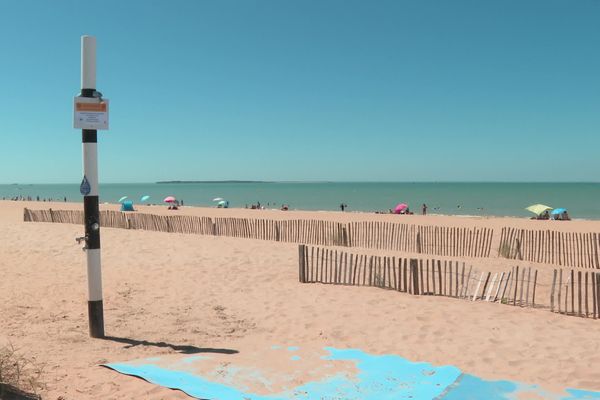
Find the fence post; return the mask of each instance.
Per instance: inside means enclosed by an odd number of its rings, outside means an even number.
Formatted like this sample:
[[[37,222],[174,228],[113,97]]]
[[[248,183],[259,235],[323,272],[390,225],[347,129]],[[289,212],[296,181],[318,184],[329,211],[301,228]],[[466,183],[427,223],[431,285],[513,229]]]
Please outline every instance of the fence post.
[[[519,280],[518,282],[519,276],[519,266],[516,267],[515,280],[514,278],[515,283],[513,301],[513,306],[516,306],[517,296],[518,290],[517,292],[518,288]]]
[[[485,300],[485,296],[487,288],[488,288],[488,284],[491,276],[491,272],[488,272],[483,288],[481,296],[481,299],[482,301]]]
[[[422,253],[422,249],[421,238],[420,232],[417,232],[416,239],[416,243],[417,253]]]
[[[418,260],[416,259],[410,259],[410,263],[411,273],[413,280],[412,285],[413,289],[413,293],[412,294],[418,295],[420,294],[419,285]]]
[[[302,283],[306,283],[305,270],[305,261],[306,263],[305,256],[305,245],[301,244],[298,246],[299,254],[299,281]]]
[[[557,298],[558,308],[558,313],[561,313],[561,299],[563,276],[563,271],[561,268],[559,272],[558,292]]]
[[[557,275],[557,271],[558,270],[554,269],[552,286],[551,291],[551,296],[550,300],[551,306],[551,312],[554,312],[554,303],[555,295],[554,297],[555,292],[555,288]]]

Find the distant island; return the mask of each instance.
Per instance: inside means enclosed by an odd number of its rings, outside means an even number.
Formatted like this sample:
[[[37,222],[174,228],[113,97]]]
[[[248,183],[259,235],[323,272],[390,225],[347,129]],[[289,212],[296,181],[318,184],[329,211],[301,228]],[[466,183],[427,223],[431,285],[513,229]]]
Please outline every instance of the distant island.
[[[211,181],[182,181],[176,180],[174,181],[159,181],[155,183],[160,184],[190,184],[203,183],[220,183],[218,184],[225,183],[270,183],[272,182],[264,181],[253,181],[237,180],[233,180]]]

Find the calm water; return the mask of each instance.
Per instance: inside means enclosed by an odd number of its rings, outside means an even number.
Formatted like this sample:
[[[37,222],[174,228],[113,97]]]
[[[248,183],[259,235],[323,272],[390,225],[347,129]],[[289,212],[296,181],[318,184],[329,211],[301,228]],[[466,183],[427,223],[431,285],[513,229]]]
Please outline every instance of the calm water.
[[[127,196],[137,203],[142,195],[151,195],[150,203],[161,203],[164,196],[173,195],[190,205],[214,206],[213,198],[222,197],[230,201],[231,207],[243,207],[258,202],[269,208],[289,204],[291,209],[317,210],[339,210],[340,203],[347,203],[349,211],[365,211],[388,210],[400,202],[406,202],[414,212],[420,212],[421,203],[427,203],[430,213],[473,215],[524,216],[532,215],[523,208],[539,202],[555,208],[566,207],[573,218],[600,219],[600,183],[209,183],[187,184],[104,184],[100,185],[101,202],[116,203],[120,197]],[[78,184],[65,184],[0,185],[0,198],[18,196],[62,199],[66,196],[69,201],[82,201]]]

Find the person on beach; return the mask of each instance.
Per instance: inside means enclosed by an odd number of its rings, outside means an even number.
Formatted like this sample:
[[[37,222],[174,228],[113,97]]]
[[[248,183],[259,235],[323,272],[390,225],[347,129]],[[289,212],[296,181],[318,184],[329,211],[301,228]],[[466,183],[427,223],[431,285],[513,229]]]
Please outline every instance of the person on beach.
[[[426,215],[427,213],[427,208],[428,208],[426,204],[424,202],[422,205],[422,215]]]

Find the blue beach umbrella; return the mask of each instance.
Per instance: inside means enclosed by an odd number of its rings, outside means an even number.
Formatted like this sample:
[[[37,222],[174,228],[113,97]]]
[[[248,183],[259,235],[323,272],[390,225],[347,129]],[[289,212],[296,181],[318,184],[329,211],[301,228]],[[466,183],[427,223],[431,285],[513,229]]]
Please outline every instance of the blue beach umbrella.
[[[134,207],[133,206],[133,201],[129,200],[127,200],[122,202],[120,211],[135,211]]]
[[[565,208],[558,208],[551,211],[551,215],[559,215],[567,211]]]
[[[120,203],[127,199],[128,197],[129,196],[125,196],[121,197],[118,201]]]
[[[150,199],[150,196],[149,195],[145,195],[141,197],[140,201],[143,202],[144,202]]]

